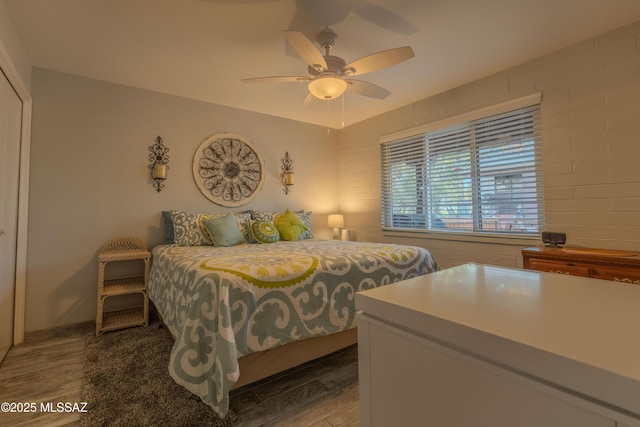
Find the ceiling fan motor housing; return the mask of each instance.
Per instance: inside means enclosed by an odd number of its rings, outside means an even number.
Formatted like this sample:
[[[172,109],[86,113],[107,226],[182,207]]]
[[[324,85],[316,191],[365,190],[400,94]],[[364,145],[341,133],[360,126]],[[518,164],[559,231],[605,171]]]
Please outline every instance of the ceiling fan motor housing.
[[[327,28],[321,31],[316,37],[316,40],[321,47],[326,51],[328,56],[328,51],[334,47],[338,37],[336,33],[331,30]]]
[[[329,55],[324,56],[327,66],[327,70],[318,70],[311,66],[308,67],[308,71],[310,75],[314,76],[314,77],[325,72],[329,72],[338,75],[342,75],[342,68],[346,65],[346,61],[340,57]]]

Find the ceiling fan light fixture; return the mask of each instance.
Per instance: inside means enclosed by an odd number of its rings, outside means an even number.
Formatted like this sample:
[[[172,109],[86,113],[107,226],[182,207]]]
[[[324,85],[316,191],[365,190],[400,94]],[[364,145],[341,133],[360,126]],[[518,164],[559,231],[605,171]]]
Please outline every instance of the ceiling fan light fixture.
[[[323,100],[331,100],[339,97],[346,91],[348,84],[345,80],[332,76],[319,76],[309,83],[308,88],[311,94],[317,98]]]

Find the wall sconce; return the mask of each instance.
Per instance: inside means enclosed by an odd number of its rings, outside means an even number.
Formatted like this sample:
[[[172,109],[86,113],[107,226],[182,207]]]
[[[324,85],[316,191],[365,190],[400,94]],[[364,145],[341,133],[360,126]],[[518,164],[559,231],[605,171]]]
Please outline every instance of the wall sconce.
[[[283,190],[287,196],[290,188],[293,184],[293,177],[294,173],[292,167],[293,161],[289,155],[288,150],[284,156],[281,160],[281,172],[280,176],[281,178],[281,182],[283,185]]]
[[[344,219],[342,214],[330,214],[328,217],[328,227],[333,229],[333,240],[340,240],[340,233],[339,229],[344,227]]]
[[[160,192],[164,186],[163,182],[167,177],[168,164],[169,158],[168,154],[169,149],[163,144],[162,138],[158,136],[154,145],[150,146],[148,150],[152,153],[149,156],[151,163],[149,167],[151,171],[151,177],[155,182],[153,185],[157,192]]]

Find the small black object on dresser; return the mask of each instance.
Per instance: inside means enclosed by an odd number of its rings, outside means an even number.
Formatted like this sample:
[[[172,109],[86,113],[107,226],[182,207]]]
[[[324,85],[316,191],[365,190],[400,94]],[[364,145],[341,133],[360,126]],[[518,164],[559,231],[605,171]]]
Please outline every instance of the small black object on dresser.
[[[549,247],[558,247],[566,243],[566,233],[557,232],[543,231],[542,234],[542,240],[545,245]]]

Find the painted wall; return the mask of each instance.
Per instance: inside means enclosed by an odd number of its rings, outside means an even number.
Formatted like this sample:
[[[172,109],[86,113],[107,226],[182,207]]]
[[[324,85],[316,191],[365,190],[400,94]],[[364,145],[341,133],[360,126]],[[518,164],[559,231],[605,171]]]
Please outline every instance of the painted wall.
[[[29,90],[31,81],[31,64],[7,11],[4,1],[0,0],[0,50],[3,50],[5,55],[11,59],[11,62],[25,87]]]
[[[520,252],[523,246],[541,244],[540,240],[512,245],[444,240],[435,238],[405,238],[383,235],[380,224],[380,169],[379,136],[442,119],[538,92],[542,93],[542,119],[544,186],[547,230],[566,232],[568,245],[640,250],[640,113],[640,22],[552,54],[351,126],[339,133],[339,194],[341,211],[345,214],[345,226],[352,229],[358,240],[390,241],[420,245],[431,250],[442,266],[447,267],[468,262],[476,262],[515,267],[523,265]]]
[[[219,212],[240,211],[252,208],[269,210],[302,209],[314,211],[314,234],[321,238],[331,238],[331,230],[326,227],[327,214],[337,211],[337,139],[326,128],[225,107],[35,68],[32,75],[33,115],[27,285],[26,330],[31,331],[95,319],[98,250],[104,241],[121,236],[140,237],[151,247],[165,239],[161,210],[179,209],[200,212]],[[234,209],[221,207],[212,203],[199,192],[192,177],[192,163],[195,150],[207,137],[220,132],[232,132],[250,138],[266,162],[267,178],[261,193],[248,205]],[[149,175],[149,148],[160,135],[169,149],[169,170],[165,188],[159,193],[154,190]],[[295,184],[288,196],[283,193],[279,178],[280,160],[287,150],[294,160]]]
[[[152,246],[162,241],[163,233],[160,211],[170,209],[221,212],[229,211],[212,204],[199,193],[190,174],[194,149],[208,136],[225,130],[250,137],[267,162],[268,178],[261,194],[247,208],[267,209],[302,208],[313,210],[316,235],[329,238],[330,230],[325,227],[327,214],[340,209],[355,239],[415,244],[429,248],[444,268],[469,261],[521,267],[521,247],[541,242],[535,241],[511,245],[383,235],[380,227],[379,136],[542,91],[542,114],[545,196],[548,230],[567,232],[569,245],[640,250],[640,147],[637,142],[640,138],[640,27],[638,23],[421,101],[328,135],[325,128],[34,68],[31,83],[34,100],[28,253],[26,331],[30,331],[94,319],[96,306],[97,254],[101,243],[116,236],[138,236]],[[159,134],[170,149],[170,172],[164,191],[155,193],[148,175],[148,148]],[[295,161],[296,185],[288,197],[281,191],[278,178],[280,158],[288,150]]]

